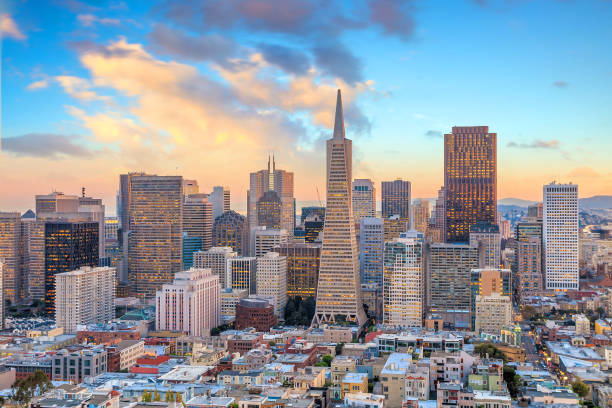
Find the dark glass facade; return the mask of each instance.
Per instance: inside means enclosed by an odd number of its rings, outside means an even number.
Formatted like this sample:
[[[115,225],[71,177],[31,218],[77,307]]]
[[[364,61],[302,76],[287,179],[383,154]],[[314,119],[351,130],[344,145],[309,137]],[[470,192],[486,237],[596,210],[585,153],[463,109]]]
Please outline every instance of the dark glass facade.
[[[213,226],[213,247],[221,247],[226,246],[230,247],[241,256],[247,256],[249,251],[248,238],[249,234],[247,218],[232,210],[230,210],[215,219]]]

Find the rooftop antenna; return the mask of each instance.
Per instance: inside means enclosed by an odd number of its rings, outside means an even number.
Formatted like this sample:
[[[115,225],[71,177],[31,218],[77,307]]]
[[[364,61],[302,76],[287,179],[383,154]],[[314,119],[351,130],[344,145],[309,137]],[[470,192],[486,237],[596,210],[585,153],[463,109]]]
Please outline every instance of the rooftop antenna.
[[[85,187],[82,187],[82,196],[84,199],[85,195]]]

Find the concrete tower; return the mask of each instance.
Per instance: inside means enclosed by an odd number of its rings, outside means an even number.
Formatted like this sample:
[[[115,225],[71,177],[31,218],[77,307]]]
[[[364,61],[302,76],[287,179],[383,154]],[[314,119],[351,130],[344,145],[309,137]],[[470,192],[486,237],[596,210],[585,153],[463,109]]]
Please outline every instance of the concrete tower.
[[[341,94],[338,89],[333,139],[327,141],[327,199],[316,306],[313,324],[334,323],[339,320],[345,320],[362,326],[367,320],[362,306],[361,289],[359,281],[359,270],[351,192],[352,170],[352,141],[345,138]]]

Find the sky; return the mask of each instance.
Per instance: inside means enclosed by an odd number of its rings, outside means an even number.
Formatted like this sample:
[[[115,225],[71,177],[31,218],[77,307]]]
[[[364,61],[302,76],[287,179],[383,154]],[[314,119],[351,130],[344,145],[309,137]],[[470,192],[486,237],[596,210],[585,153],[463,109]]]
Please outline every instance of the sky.
[[[250,172],[264,168],[272,152],[278,167],[295,173],[295,196],[298,201],[317,200],[317,188],[325,199],[325,140],[331,137],[336,88],[342,90],[347,136],[353,140],[353,177],[379,181],[400,178],[412,181],[412,197],[435,197],[443,181],[443,136],[454,126],[486,125],[498,135],[498,196],[541,200],[542,185],[552,181],[578,183],[581,198],[612,193],[612,0],[380,0],[286,0],[152,1],[88,0],[5,0],[0,7],[2,36],[0,190],[0,210],[24,211],[34,206],[34,195],[58,191],[77,195],[84,186],[88,195],[104,199],[109,213],[113,213],[120,174],[132,171],[197,179],[202,193],[219,184],[231,187],[233,207],[244,208]]]

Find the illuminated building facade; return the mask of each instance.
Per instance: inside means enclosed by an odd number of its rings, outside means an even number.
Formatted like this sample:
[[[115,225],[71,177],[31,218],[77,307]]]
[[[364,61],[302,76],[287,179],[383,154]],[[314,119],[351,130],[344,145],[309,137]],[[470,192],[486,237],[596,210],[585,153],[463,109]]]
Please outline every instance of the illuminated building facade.
[[[264,226],[269,229],[281,229],[282,209],[282,205],[281,200],[275,191],[266,191],[259,199],[256,205],[256,209],[258,222],[257,226]]]
[[[321,245],[317,244],[296,242],[290,242],[284,245],[276,247],[274,251],[287,258],[287,296],[292,297],[299,296],[303,299],[316,296],[321,254]]]
[[[183,232],[192,237],[199,237],[201,241],[202,250],[207,250],[212,247],[213,206],[208,200],[206,194],[192,194],[185,198],[183,209]],[[184,269],[189,269],[185,265]]]
[[[444,157],[446,238],[446,242],[465,242],[469,241],[470,226],[478,222],[497,223],[497,133],[489,133],[488,126],[477,126],[475,127],[452,127],[452,134],[444,134]]]
[[[246,256],[249,252],[249,231],[247,219],[243,216],[232,210],[231,210],[216,218],[213,224],[213,247],[230,247],[241,256]]]
[[[412,229],[413,229],[424,234],[426,233],[429,222],[430,213],[429,208],[429,201],[421,199],[412,204],[411,208],[412,212]]]
[[[394,181],[385,181],[381,182],[381,192],[382,214],[383,219],[396,215],[405,222],[406,226],[401,232],[406,232],[410,227],[411,223],[410,219],[411,211],[411,182],[398,179]]]
[[[372,181],[368,179],[355,179],[352,183],[352,197],[353,213],[355,218],[355,222],[359,223],[362,218],[369,217],[376,217],[376,190]]]
[[[366,217],[361,219],[360,224],[360,230],[359,255],[361,284],[375,284],[382,289],[383,279],[383,261],[384,241],[383,220],[379,218]]]
[[[257,258],[253,257],[235,257],[227,259],[226,268],[226,288],[239,289],[247,289],[250,295],[255,295],[257,292]]]

